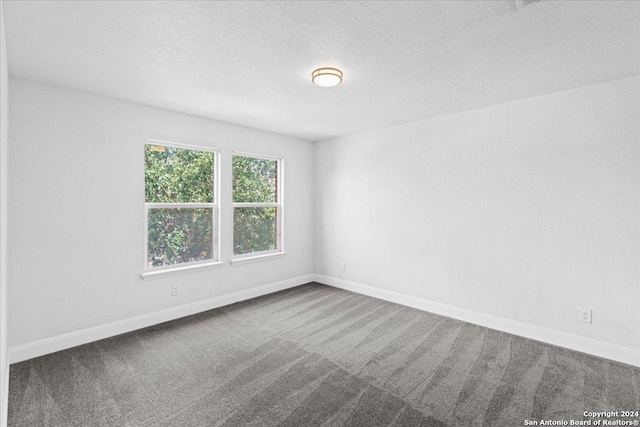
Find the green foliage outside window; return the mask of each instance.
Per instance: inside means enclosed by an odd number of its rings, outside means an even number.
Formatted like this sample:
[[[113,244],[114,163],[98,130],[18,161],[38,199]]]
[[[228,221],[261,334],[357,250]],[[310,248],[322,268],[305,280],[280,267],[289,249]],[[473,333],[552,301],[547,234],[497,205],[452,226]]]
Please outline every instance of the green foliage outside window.
[[[233,156],[233,203],[270,203],[274,204],[280,201],[277,193],[278,161],[267,159],[242,156]],[[277,249],[277,208],[272,206],[266,207],[234,207],[234,254],[238,255],[273,250]]]
[[[213,203],[213,162],[214,152],[150,145],[145,145],[145,198],[147,203]]]
[[[210,152],[155,145],[145,145],[145,203],[213,203],[214,154]],[[213,258],[213,208],[167,207],[157,207],[149,206],[147,219],[148,225],[147,266],[153,267],[211,259]]]
[[[241,156],[233,156],[233,203],[277,203],[277,161],[266,159]]]
[[[212,208],[150,208],[148,216],[148,266],[153,267],[212,259],[213,237]]]
[[[269,207],[247,208],[238,207],[234,209],[234,254],[238,255],[243,254],[272,250],[276,250],[276,218],[277,212],[276,208]]]

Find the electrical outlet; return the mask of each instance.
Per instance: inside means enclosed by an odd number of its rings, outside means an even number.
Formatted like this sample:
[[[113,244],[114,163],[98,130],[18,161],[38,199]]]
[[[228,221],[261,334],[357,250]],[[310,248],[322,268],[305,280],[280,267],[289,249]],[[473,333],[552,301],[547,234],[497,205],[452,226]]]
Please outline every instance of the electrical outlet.
[[[340,271],[345,272],[346,272],[346,263],[341,263],[340,266]]]
[[[590,309],[579,309],[578,312],[578,320],[582,322],[588,323],[592,323],[592,310]]]
[[[178,284],[174,284],[172,285],[171,294],[173,296],[175,296],[180,294],[180,285]]]

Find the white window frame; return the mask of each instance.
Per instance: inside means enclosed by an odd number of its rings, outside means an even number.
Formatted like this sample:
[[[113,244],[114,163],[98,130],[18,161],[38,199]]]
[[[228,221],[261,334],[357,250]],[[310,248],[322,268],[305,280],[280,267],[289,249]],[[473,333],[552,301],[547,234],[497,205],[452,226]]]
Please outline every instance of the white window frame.
[[[277,189],[277,198],[275,203],[237,203],[232,201],[232,242],[236,241],[233,235],[235,231],[235,208],[268,207],[276,207],[276,249],[245,254],[236,255],[232,246],[232,251],[233,257],[231,260],[231,265],[238,265],[281,257],[285,255],[284,246],[284,164],[284,158],[280,157],[236,151],[232,151],[232,166],[234,156],[239,156],[269,160],[273,160],[277,162]]]
[[[220,150],[216,148],[180,143],[148,138],[144,138],[143,150],[148,145],[171,147],[190,150],[211,152],[213,156],[213,199],[211,203],[147,203],[143,193],[144,207],[144,259],[142,278],[146,280],[178,275],[201,270],[221,267],[224,263],[220,261],[220,217],[219,213],[220,187]],[[213,241],[212,254],[212,259],[206,260],[189,262],[157,267],[148,267],[148,220],[149,210],[155,208],[212,208]]]

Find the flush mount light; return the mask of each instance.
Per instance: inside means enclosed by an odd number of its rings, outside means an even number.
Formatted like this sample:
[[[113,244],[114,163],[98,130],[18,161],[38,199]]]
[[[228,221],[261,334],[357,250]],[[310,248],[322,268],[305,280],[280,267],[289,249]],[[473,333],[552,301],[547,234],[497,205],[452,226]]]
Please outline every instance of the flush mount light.
[[[323,87],[329,87],[338,85],[342,82],[343,72],[335,68],[320,68],[312,71],[312,82],[317,85]]]

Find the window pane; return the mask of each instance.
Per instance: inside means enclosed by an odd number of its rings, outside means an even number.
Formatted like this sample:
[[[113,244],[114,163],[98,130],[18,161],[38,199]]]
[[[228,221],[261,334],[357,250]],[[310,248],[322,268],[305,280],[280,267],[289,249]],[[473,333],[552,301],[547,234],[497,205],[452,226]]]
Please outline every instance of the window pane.
[[[277,203],[277,170],[278,160],[273,160],[256,158],[241,156],[233,156],[233,202],[238,203]]]
[[[145,145],[145,197],[147,203],[213,203],[213,163],[214,153],[210,152],[154,145]]]
[[[150,208],[148,214],[148,233],[147,266],[154,267],[213,259],[213,208]]]
[[[276,222],[277,211],[276,207],[258,208],[234,208],[234,254],[237,255],[272,250],[276,250],[276,235],[277,231]]]

